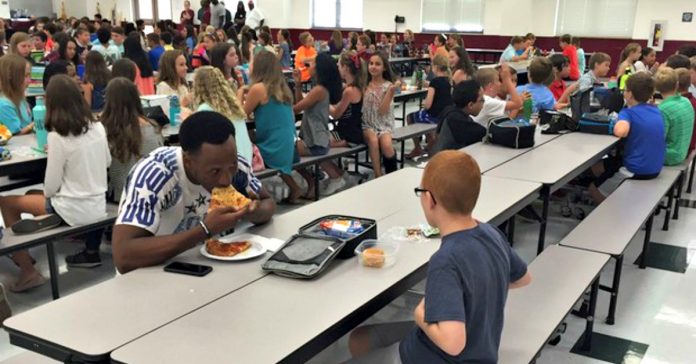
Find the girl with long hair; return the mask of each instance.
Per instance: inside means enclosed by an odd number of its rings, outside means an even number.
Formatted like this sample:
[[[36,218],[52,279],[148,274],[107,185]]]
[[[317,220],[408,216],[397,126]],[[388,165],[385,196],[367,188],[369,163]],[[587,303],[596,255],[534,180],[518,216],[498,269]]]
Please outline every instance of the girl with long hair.
[[[102,55],[96,51],[90,51],[87,55],[85,65],[85,71],[82,84],[83,96],[88,105],[93,112],[98,112],[103,109],[105,101],[105,93],[107,85],[112,77],[111,72],[108,68]]]
[[[136,78],[135,82],[142,96],[155,94],[153,72],[153,70],[147,54],[142,47],[140,38],[138,33],[130,33],[124,42],[124,56],[134,62],[137,67]]]

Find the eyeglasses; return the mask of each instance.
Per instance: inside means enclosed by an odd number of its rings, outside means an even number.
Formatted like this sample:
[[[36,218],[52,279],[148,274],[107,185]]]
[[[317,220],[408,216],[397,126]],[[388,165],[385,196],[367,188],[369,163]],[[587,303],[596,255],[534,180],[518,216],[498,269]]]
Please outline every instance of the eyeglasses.
[[[418,187],[416,187],[415,189],[414,187],[414,192],[417,197],[419,197],[425,192],[429,192],[429,190]]]

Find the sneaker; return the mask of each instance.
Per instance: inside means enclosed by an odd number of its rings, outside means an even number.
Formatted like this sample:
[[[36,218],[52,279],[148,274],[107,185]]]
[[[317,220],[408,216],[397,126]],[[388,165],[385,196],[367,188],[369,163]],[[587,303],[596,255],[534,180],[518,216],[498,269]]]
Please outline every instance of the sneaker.
[[[0,284],[0,326],[3,324],[6,319],[12,316],[12,310],[6,295],[4,285]]]
[[[335,179],[331,179],[327,185],[326,189],[323,191],[323,195],[327,196],[331,195],[335,193],[342,188],[346,186],[346,182],[344,178],[340,177]]]
[[[101,265],[102,264],[100,256],[98,252],[90,253],[85,250],[79,253],[66,257],[65,260],[69,267],[82,268],[93,268]]]
[[[62,219],[58,215],[54,214],[40,215],[30,219],[23,219],[15,223],[11,228],[15,234],[29,234],[53,228],[58,226],[62,223]]]

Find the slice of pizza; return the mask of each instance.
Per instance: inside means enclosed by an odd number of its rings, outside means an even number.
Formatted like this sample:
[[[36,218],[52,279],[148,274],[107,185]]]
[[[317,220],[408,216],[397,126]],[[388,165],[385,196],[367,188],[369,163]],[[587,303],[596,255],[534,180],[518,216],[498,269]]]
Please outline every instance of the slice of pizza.
[[[206,250],[210,253],[217,256],[231,257],[239,254],[247,250],[252,246],[251,242],[247,241],[235,242],[222,242],[216,239],[210,239],[206,241]]]
[[[231,186],[223,188],[214,188],[211,195],[211,200],[208,211],[215,209],[225,207],[233,207],[238,210],[243,208],[247,206],[251,201],[251,200]]]

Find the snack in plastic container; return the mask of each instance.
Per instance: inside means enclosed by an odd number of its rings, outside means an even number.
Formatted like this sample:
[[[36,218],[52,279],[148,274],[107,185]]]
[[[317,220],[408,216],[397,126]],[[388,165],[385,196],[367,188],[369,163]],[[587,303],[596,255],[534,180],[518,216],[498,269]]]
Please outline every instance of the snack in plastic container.
[[[334,220],[324,220],[320,222],[319,226],[323,233],[327,235],[344,239],[348,239],[353,237],[363,232],[365,229],[362,224],[359,220],[336,219]]]
[[[360,244],[355,250],[355,252],[358,257],[358,263],[362,266],[374,268],[384,268],[392,266],[396,262],[396,258],[399,248],[398,243],[378,241],[377,240],[367,239]]]

